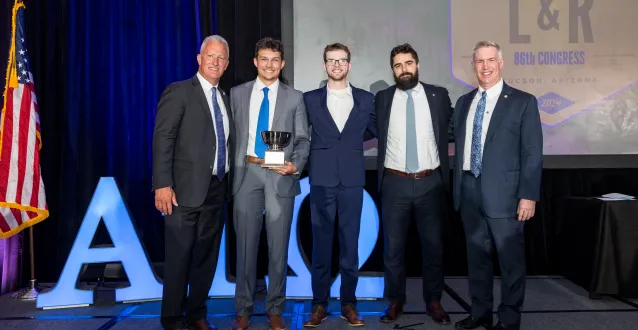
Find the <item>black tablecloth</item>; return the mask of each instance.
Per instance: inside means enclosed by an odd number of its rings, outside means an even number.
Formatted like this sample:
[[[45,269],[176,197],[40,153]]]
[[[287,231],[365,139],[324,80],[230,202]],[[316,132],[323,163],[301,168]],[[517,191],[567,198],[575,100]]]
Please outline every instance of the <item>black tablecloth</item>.
[[[558,232],[561,275],[586,289],[593,295],[602,294],[613,294],[628,298],[638,298],[638,201],[634,200],[622,201],[605,201],[594,198],[580,198],[572,197],[561,200],[561,214]]]

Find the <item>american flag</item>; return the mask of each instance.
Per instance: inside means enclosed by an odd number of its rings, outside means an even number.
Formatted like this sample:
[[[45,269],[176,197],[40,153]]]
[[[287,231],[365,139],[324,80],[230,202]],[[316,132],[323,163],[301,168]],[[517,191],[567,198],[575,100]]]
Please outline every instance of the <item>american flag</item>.
[[[40,152],[41,146],[40,123],[32,73],[31,73],[25,39],[24,13],[25,7],[21,1],[16,1],[12,13],[12,22],[11,47],[6,75],[7,79],[5,88],[0,129],[0,238],[7,238],[18,233],[22,230],[47,218],[49,214],[40,167]]]

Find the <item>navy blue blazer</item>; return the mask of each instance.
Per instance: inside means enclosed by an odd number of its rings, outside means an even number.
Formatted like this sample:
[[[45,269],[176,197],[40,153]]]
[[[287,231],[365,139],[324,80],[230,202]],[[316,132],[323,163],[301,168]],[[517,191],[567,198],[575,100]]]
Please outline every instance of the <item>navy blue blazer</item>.
[[[445,189],[449,192],[449,167],[448,144],[449,140],[448,131],[448,127],[453,111],[449,94],[446,88],[427,84],[421,82],[427,97],[430,109],[432,121],[440,162],[440,168]],[[384,90],[378,92],[375,97],[376,116],[378,136],[378,155],[377,159],[378,179],[378,190],[380,191],[383,178],[387,143],[387,137],[389,126],[392,103],[396,89],[396,84]]]
[[[484,210],[487,216],[493,218],[503,218],[516,217],[519,199],[539,200],[543,162],[543,137],[539,111],[536,98],[532,95],[504,84],[490,121],[488,128],[483,151],[481,181]],[[454,206],[458,211],[461,201],[461,181],[463,177],[464,147],[465,143],[471,143],[471,136],[466,138],[466,121],[472,101],[479,89],[475,89],[459,98],[456,104],[453,119],[453,129],[455,141],[454,196]]]
[[[339,131],[327,107],[327,88],[325,87],[304,93],[304,98],[308,121],[311,128],[311,139],[308,171],[310,184],[316,186],[335,187],[340,183],[344,186],[348,187],[365,186],[365,170],[363,148],[364,137],[367,131],[376,137],[374,105],[374,98],[371,93],[351,85],[354,105],[342,131]]]

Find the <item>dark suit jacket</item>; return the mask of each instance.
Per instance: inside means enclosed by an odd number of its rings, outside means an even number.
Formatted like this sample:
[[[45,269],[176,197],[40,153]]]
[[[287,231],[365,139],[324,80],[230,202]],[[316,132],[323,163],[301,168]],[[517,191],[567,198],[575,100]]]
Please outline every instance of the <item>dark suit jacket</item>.
[[[442,176],[445,189],[449,191],[449,167],[448,144],[448,127],[450,118],[452,114],[451,102],[447,88],[426,84],[421,82],[427,97],[431,113],[432,122],[438,151]],[[375,98],[376,119],[377,123],[378,143],[378,155],[377,159],[378,179],[378,188],[380,192],[383,176],[387,142],[387,138],[392,102],[396,90],[396,86],[392,86],[382,91],[379,91]]]
[[[214,124],[211,112],[198,78],[195,76],[190,79],[170,84],[163,93],[159,101],[153,138],[153,190],[165,187],[173,187],[179,206],[197,207],[203,204],[210,184],[217,146]],[[230,159],[229,168],[232,168],[232,156],[234,133],[234,127],[227,95],[220,89],[221,95],[228,115],[229,133],[227,144],[227,152]]]
[[[311,185],[330,187],[335,187],[340,183],[345,187],[365,186],[365,171],[363,147],[364,137],[366,130],[376,137],[376,130],[374,116],[374,98],[372,94],[361,89],[351,86],[354,105],[342,131],[339,131],[327,107],[327,87],[322,88],[304,93],[304,99],[307,112],[308,122],[312,129],[309,163],[309,180]]]
[[[519,199],[539,200],[543,157],[543,138],[540,117],[536,98],[532,95],[504,84],[490,121],[483,150],[481,179],[482,185],[483,206],[487,216],[493,218],[515,217]],[[455,209],[459,209],[461,201],[461,184],[463,176],[464,148],[465,143],[471,143],[471,136],[466,138],[466,121],[472,101],[479,89],[474,90],[460,97],[456,103],[453,123],[455,140],[454,199]]]

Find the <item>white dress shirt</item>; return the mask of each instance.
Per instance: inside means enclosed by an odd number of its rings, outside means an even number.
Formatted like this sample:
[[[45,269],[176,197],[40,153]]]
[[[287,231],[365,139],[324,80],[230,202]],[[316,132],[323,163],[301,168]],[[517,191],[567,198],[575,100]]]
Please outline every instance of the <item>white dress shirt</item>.
[[[434,133],[431,114],[427,97],[423,87],[419,82],[412,92],[412,97],[414,102],[415,114],[418,157],[419,166],[417,172],[437,168],[440,164],[439,156]],[[397,88],[394,95],[391,107],[390,119],[387,137],[386,155],[384,166],[391,169],[406,172],[406,108],[408,97],[406,92]]]
[[[217,102],[219,106],[221,111],[226,145],[226,159],[225,172],[228,173],[229,169],[228,141],[229,131],[229,124],[227,111],[221,93],[217,85],[214,86],[209,82],[198,72],[197,77],[199,80],[205,95],[213,121],[213,125],[215,132],[215,136],[217,136],[217,127],[216,125],[214,109],[212,101],[212,89],[213,87],[217,88],[216,95]],[[215,154],[213,169],[213,175],[217,175],[217,151]]]
[[[348,119],[354,104],[351,86],[348,83],[345,89],[332,89],[327,86],[327,107],[339,131],[342,131]]]
[[[466,124],[466,133],[463,160],[463,171],[470,171],[471,155],[471,150],[474,119],[479,101],[480,101],[484,88],[479,87],[478,91],[475,96],[471,104],[468,114]],[[486,137],[492,115],[497,102],[503,88],[503,80],[501,79],[498,83],[487,90],[485,110],[483,118],[481,133],[481,155],[482,157]]]
[[[256,157],[255,150],[255,139],[257,138],[261,140],[261,136],[256,136],[256,132],[260,110],[264,95],[263,92],[263,88],[267,86],[258,78],[256,78],[252,91],[250,100],[249,117],[249,134],[247,148],[247,155]],[[279,80],[268,86],[269,118],[268,128],[271,129],[275,110],[278,88],[279,88]]]

